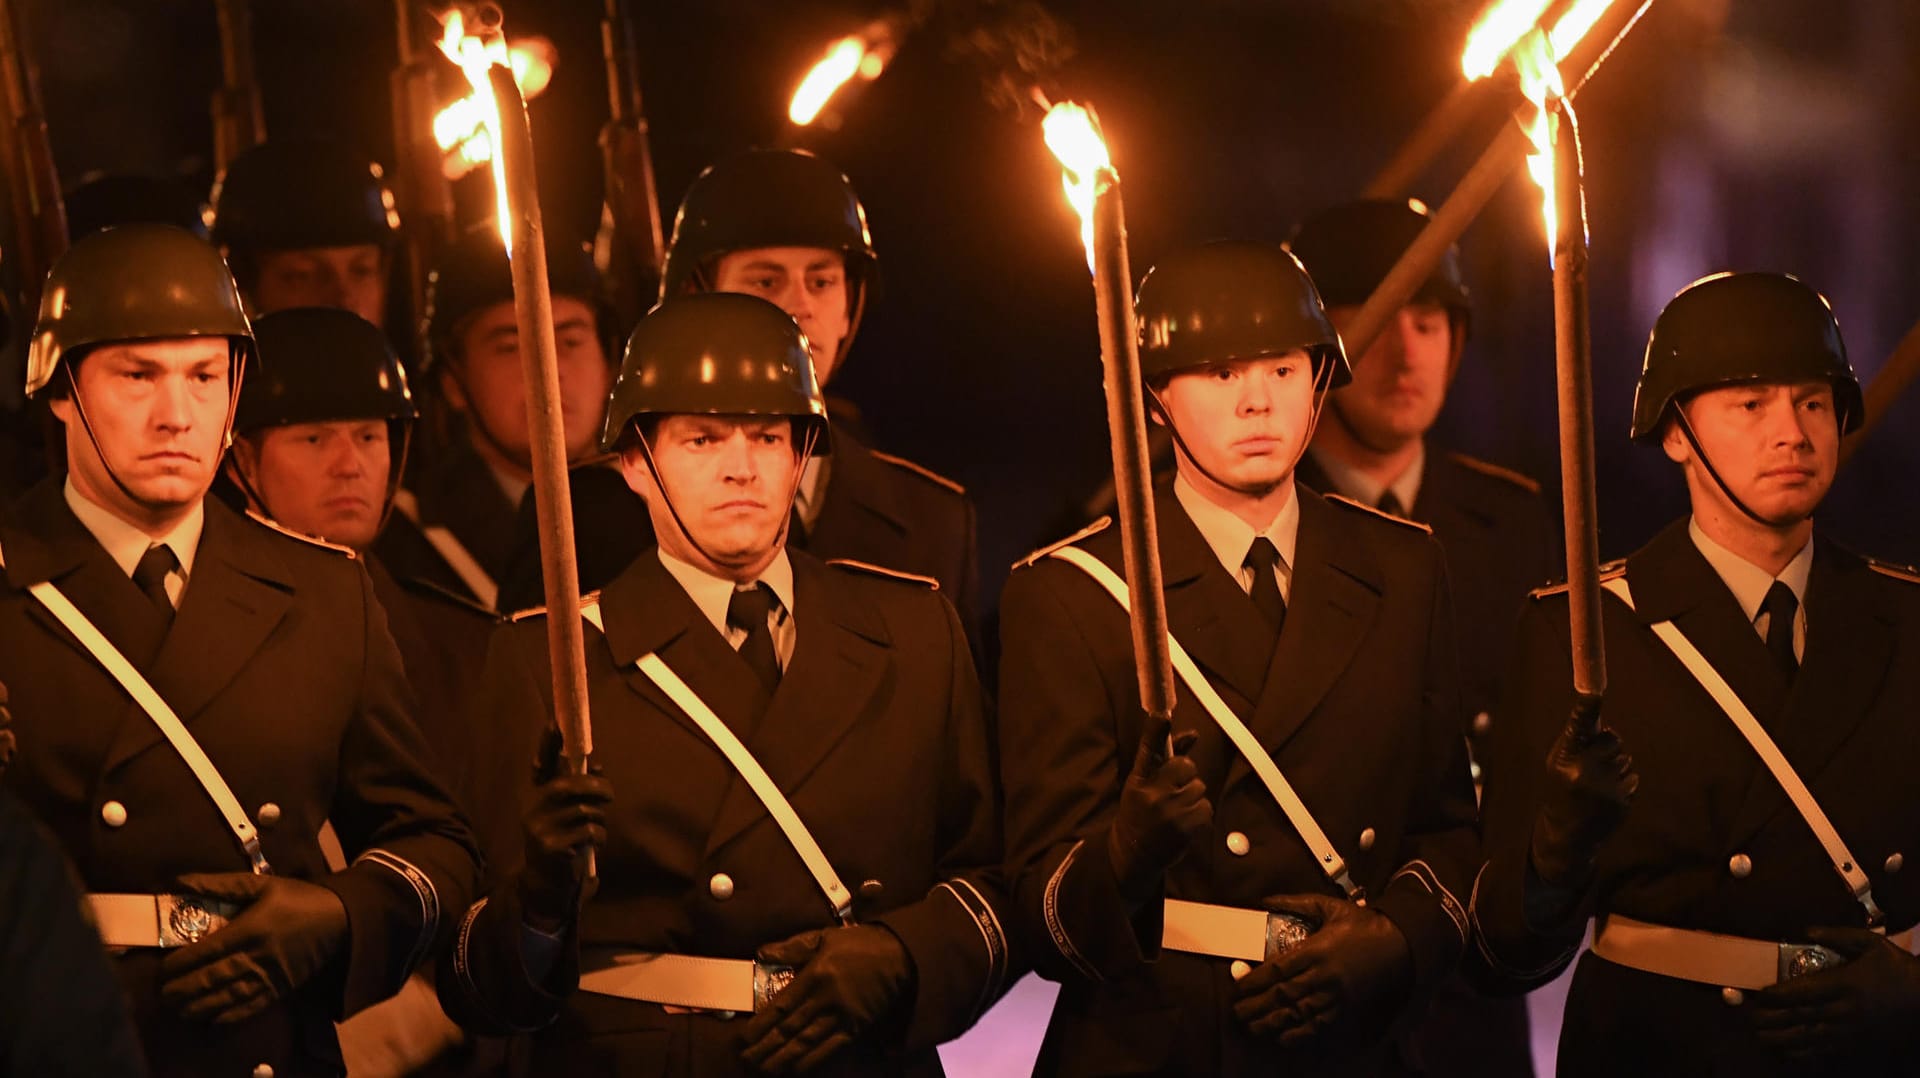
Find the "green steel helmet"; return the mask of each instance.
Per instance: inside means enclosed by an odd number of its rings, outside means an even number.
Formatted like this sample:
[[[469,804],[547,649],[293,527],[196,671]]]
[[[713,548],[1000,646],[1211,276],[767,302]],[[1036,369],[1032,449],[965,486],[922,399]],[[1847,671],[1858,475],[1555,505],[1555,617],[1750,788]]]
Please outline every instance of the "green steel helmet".
[[[755,149],[708,166],[689,187],[676,216],[662,276],[660,299],[710,289],[713,261],[731,251],[770,247],[807,247],[837,250],[844,253],[850,288],[849,303],[850,322],[855,323],[878,264],[862,204],[847,178],[828,162],[804,150]]]
[[[1303,348],[1312,358],[1316,378],[1325,377],[1329,386],[1344,385],[1352,379],[1340,337],[1328,319],[1315,285],[1296,257],[1278,245],[1254,241],[1215,241],[1178,251],[1152,268],[1140,285],[1135,303],[1142,373],[1149,382],[1189,369],[1225,361],[1273,356]]]
[[[446,251],[430,271],[426,287],[424,323],[431,354],[423,369],[456,355],[461,325],[472,315],[492,306],[515,301],[510,261],[498,233],[490,227],[467,232]],[[549,230],[546,249],[550,294],[578,299],[593,309],[609,364],[618,353],[616,321],[587,243],[562,238]]]
[[[25,390],[31,396],[51,384],[64,359],[70,362],[92,346],[128,340],[215,336],[230,338],[241,363],[255,351],[252,331],[228,265],[211,245],[184,229],[162,224],[136,224],[107,229],[78,240],[55,262],[45,282],[37,322],[28,345]]]
[[[379,165],[339,143],[317,137],[266,141],[234,158],[212,188],[208,219],[213,241],[231,256],[294,249],[376,244],[387,248],[397,239],[400,225],[392,192]]]
[[[1832,385],[1841,434],[1859,429],[1865,416],[1862,388],[1850,364],[1835,314],[1825,296],[1792,275],[1762,272],[1725,272],[1702,278],[1679,292],[1660,314],[1651,333],[1635,395],[1630,438],[1647,441],[1658,436],[1670,409],[1692,392],[1737,383],[1827,381]]]
[[[1327,208],[1305,219],[1286,247],[1305,265],[1327,306],[1354,306],[1363,305],[1432,218],[1426,206],[1417,200],[1363,199]],[[1412,302],[1438,304],[1463,327],[1470,318],[1470,300],[1457,246],[1450,246],[1438,266],[1415,293]]]
[[[236,410],[235,433],[246,434],[265,428],[303,423],[354,420],[412,421],[418,415],[402,368],[383,331],[348,310],[326,307],[283,309],[263,316],[254,323],[255,341],[262,362],[243,384]]]
[[[629,340],[619,376],[611,391],[602,441],[603,449],[616,449],[634,419],[675,414],[794,416],[824,438],[827,408],[811,362],[807,340],[793,319],[773,303],[745,294],[707,293],[666,299],[639,321]]]

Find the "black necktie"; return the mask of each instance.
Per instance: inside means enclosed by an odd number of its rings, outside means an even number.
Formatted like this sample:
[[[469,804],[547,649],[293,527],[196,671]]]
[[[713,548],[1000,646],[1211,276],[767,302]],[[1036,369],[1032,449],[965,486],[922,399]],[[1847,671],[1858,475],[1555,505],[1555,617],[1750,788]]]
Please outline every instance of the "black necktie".
[[[727,625],[744,631],[746,635],[738,650],[740,656],[761,680],[770,694],[776,689],[782,677],[770,627],[770,617],[779,604],[772,590],[764,583],[758,583],[747,589],[734,591],[727,612]]]
[[[1376,506],[1380,511],[1393,516],[1405,518],[1407,514],[1406,510],[1392,490],[1387,490],[1382,494]]]
[[[1253,577],[1249,593],[1256,607],[1266,619],[1276,634],[1280,632],[1285,619],[1286,605],[1278,586],[1277,569],[1281,557],[1274,544],[1265,536],[1258,536],[1253,540],[1242,566],[1253,569]]]
[[[149,547],[141,557],[132,574],[132,581],[155,606],[169,626],[175,613],[175,608],[165,586],[168,574],[178,568],[179,563],[168,544],[156,544]]]
[[[1792,681],[1799,665],[1794,649],[1794,632],[1798,602],[1792,590],[1785,584],[1776,580],[1770,588],[1762,604],[1762,611],[1768,615],[1769,621],[1766,633],[1766,645],[1777,667],[1788,681]]]

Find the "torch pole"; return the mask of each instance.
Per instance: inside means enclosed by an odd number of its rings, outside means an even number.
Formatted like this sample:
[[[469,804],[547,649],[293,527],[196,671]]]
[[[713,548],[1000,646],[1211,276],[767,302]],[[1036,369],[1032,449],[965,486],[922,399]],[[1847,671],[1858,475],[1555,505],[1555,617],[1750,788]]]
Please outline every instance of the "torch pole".
[[[495,63],[488,72],[499,113],[503,161],[507,181],[512,241],[510,262],[529,419],[533,479],[545,594],[550,615],[547,619],[556,718],[562,735],[562,753],[572,773],[585,774],[592,747],[581,617],[576,616],[580,601],[552,307],[541,215],[537,194],[533,143],[525,103],[507,65]]]
[[[1490,99],[1508,94],[1490,87],[1490,82],[1499,81],[1507,92],[1518,92],[1510,71],[1505,68],[1492,79],[1459,81],[1424,119],[1416,130],[1362,191],[1362,198],[1389,199],[1405,196],[1438,156],[1448,148],[1466,127],[1490,108]]]
[[[1131,295],[1131,279],[1119,175],[1107,167],[1096,176],[1093,210],[1092,265],[1125,577],[1130,594],[1130,622],[1141,701],[1150,731],[1171,720],[1175,694],[1153,500],[1142,381]],[[1155,746],[1155,751],[1170,751],[1170,746]]]
[[[1553,264],[1557,392],[1565,538],[1570,601],[1572,667],[1575,692],[1584,697],[1601,697],[1606,689],[1606,664],[1601,624],[1588,282],[1589,257],[1581,155],[1576,118],[1570,101],[1561,98],[1548,122],[1552,130],[1555,233]]]
[[[1916,324],[1903,338],[1890,356],[1866,387],[1864,395],[1864,418],[1862,426],[1846,439],[1842,447],[1842,463],[1853,458],[1890,406],[1920,377],[1920,324]]]

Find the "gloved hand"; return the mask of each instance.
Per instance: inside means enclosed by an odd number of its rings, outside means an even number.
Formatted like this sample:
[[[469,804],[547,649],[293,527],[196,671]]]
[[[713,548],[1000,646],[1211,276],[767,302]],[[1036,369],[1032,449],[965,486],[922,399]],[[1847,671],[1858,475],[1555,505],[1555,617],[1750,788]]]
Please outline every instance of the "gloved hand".
[[[1303,1046],[1329,1034],[1362,1029],[1373,1019],[1383,1031],[1410,988],[1413,972],[1411,949],[1399,928],[1384,914],[1339,898],[1314,894],[1275,896],[1264,902],[1269,910],[1295,915],[1319,926],[1299,945],[1257,966],[1238,982],[1234,1014],[1255,1034],[1270,1038],[1283,1048]]]
[[[531,927],[553,935],[577,917],[586,881],[584,850],[606,843],[606,807],[612,800],[612,787],[606,778],[596,773],[567,774],[549,779],[538,788],[523,823],[524,859],[517,881],[523,916]]]
[[[767,1074],[806,1073],[889,1018],[911,995],[915,973],[910,955],[892,931],[879,925],[858,926],[809,931],[759,949],[759,962],[797,968],[794,978],[746,1027],[743,1060]]]
[[[1566,724],[1548,754],[1546,779],[1532,829],[1530,853],[1533,871],[1539,881],[1555,891],[1576,893],[1584,889],[1600,848],[1624,820],[1640,781],[1630,755],[1624,752],[1618,736],[1600,722],[1601,700],[1597,696],[1577,699]]]
[[[174,951],[161,962],[161,998],[185,1019],[228,1024],[252,1017],[305,984],[341,953],[350,940],[347,908],[334,892],[317,884],[291,878],[238,873],[184,875],[179,882],[184,892],[245,906],[229,924],[197,942]]]
[[[1171,727],[1170,718],[1145,722],[1133,767],[1126,779],[1108,833],[1108,853],[1122,896],[1135,905],[1152,898],[1163,874],[1183,857],[1193,837],[1212,821],[1212,808],[1194,763],[1187,756],[1198,734],[1187,730],[1173,740],[1171,758],[1166,753]]]
[[[1795,1061],[1813,1062],[1862,1053],[1881,1059],[1904,1058],[1920,1046],[1920,960],[1881,935],[1859,928],[1812,928],[1808,934],[1810,941],[1832,948],[1849,959],[1837,967],[1788,980],[1753,994],[1752,1018],[1762,1046]]]

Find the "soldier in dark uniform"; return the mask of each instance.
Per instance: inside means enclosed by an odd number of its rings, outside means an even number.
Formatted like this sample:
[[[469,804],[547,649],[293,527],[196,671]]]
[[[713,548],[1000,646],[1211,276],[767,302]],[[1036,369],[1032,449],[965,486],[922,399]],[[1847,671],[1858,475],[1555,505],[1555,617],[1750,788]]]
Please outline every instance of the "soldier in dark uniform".
[[[1862,423],[1862,395],[1826,299],[1788,275],[1745,273],[1705,277],[1672,299],[1653,328],[1636,396],[1631,437],[1661,450],[1684,471],[1692,511],[1602,577],[1607,684],[1602,725],[1598,700],[1574,701],[1565,586],[1540,590],[1525,615],[1504,723],[1496,727],[1484,812],[1488,861],[1472,901],[1482,960],[1522,987],[1552,975],[1571,959],[1589,914],[1597,918],[1594,949],[1579,960],[1567,1004],[1558,1060],[1561,1075],[1912,1074],[1920,1045],[1920,962],[1909,953],[1907,933],[1920,918],[1920,877],[1904,871],[1906,852],[1920,849],[1920,797],[1908,755],[1920,722],[1920,577],[1841,550],[1811,520],[1835,474],[1841,436]],[[1756,744],[1773,745],[1789,771],[1771,771]],[[1779,776],[1809,791],[1804,808]]]
[[[1126,614],[1088,570],[1065,559],[1084,554],[1117,571],[1121,541],[1105,522],[1016,566],[1003,596],[1000,729],[1009,857],[1019,915],[1043,974],[1063,982],[1038,1074],[1396,1074],[1390,1027],[1454,969],[1466,939],[1464,908],[1477,859],[1473,796],[1459,724],[1452,618],[1440,550],[1424,528],[1297,485],[1292,474],[1327,386],[1346,382],[1347,362],[1307,275],[1287,252],[1263,243],[1214,243],[1167,258],[1140,286],[1141,361],[1155,414],[1180,446],[1175,480],[1156,491],[1155,506],[1170,628],[1221,702],[1283,773],[1326,841],[1326,863],[1189,684],[1179,686],[1170,761],[1163,732],[1144,728]],[[1253,954],[1222,947],[1215,929],[1252,923]],[[1292,949],[1259,947],[1265,932],[1313,930]]]
[[[253,339],[234,284],[216,251],[189,233],[164,226],[124,226],[81,240],[52,269],[28,358],[28,393],[46,393],[65,430],[70,471],[28,491],[0,531],[7,580],[0,590],[0,676],[11,689],[22,747],[5,783],[47,823],[77,866],[104,941],[121,950],[116,963],[153,1070],[159,1076],[336,1075],[342,1070],[332,1022],[395,992],[468,903],[479,872],[472,834],[424,763],[402,667],[367,575],[351,555],[254,522],[205,497],[225,450],[238,382],[253,356]],[[330,832],[352,864],[330,872],[322,846]]]
[[[388,288],[400,222],[380,165],[331,140],[305,138],[267,141],[237,156],[217,180],[210,196],[212,238],[227,259],[252,311],[264,313],[291,307],[330,306],[345,308],[380,327],[385,325]]]
[[[1353,383],[1335,390],[1296,477],[1316,491],[1340,494],[1431,526],[1446,558],[1460,640],[1461,685],[1475,774],[1479,779],[1502,673],[1511,656],[1513,633],[1530,591],[1554,577],[1557,521],[1531,477],[1432,444],[1427,434],[1441,411],[1468,341],[1472,311],[1457,249],[1452,250],[1364,354],[1353,358]],[[1339,205],[1308,218],[1288,245],[1313,277],[1337,329],[1347,325],[1429,220],[1425,206],[1413,201],[1368,200]],[[1456,980],[1438,996],[1417,1041],[1426,1073],[1474,1078],[1532,1075],[1525,1001],[1481,998]]]
[[[782,545],[801,468],[827,427],[804,336],[779,308],[749,296],[670,297],[635,328],[608,415],[605,440],[648,505],[659,541],[593,599],[586,646],[596,762],[618,796],[606,807],[584,777],[558,780],[531,798],[525,771],[552,708],[544,610],[497,633],[484,695],[489,735],[512,747],[502,802],[530,799],[528,860],[470,914],[440,980],[473,1022],[521,1029],[560,1017],[535,1039],[536,1075],[784,1073],[825,1063],[838,1075],[939,1075],[935,1045],[964,1031],[1013,972],[999,907],[999,831],[984,719],[967,643],[952,605],[925,580],[852,562],[826,563]],[[598,890],[581,912],[569,847],[600,836]],[[721,741],[736,736],[780,792],[771,802],[745,779]],[[654,680],[664,667],[715,713],[707,728]],[[784,817],[785,801],[820,853],[811,862]]]

